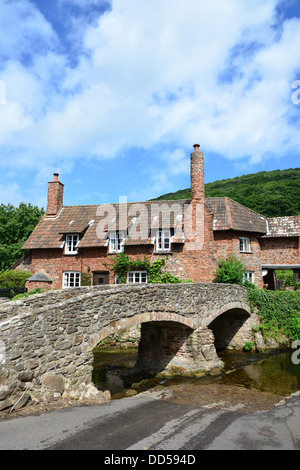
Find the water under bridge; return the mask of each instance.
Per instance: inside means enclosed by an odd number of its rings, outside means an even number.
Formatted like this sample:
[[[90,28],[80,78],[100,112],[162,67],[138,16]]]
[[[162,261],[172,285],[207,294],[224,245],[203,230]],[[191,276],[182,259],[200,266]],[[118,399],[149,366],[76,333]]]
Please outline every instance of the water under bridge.
[[[141,325],[141,334],[137,364],[138,369],[158,372],[165,370],[188,374],[202,370],[209,371],[222,365],[217,353],[217,347],[225,347],[229,344],[239,347],[251,338],[254,317],[247,299],[247,290],[241,286],[220,284],[188,283],[182,284],[141,285],[137,286],[124,285],[98,286],[59,290],[35,295],[18,301],[5,303],[0,306],[0,405],[27,390],[39,401],[50,388],[61,394],[77,397],[88,396],[92,389],[93,349],[105,337],[135,325]]]

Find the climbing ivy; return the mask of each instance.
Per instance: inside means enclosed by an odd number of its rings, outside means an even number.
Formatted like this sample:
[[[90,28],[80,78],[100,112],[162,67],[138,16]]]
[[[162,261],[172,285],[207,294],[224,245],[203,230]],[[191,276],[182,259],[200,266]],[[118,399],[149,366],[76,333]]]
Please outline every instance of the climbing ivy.
[[[143,259],[138,258],[137,260],[130,260],[128,256],[123,253],[119,253],[115,258],[111,265],[105,264],[106,267],[114,272],[118,275],[118,281],[122,284],[126,283],[127,275],[128,272],[142,270],[147,272],[148,276],[148,283],[179,283],[183,282],[182,280],[168,272],[162,272],[164,265],[165,267],[166,258],[162,258],[155,261],[151,264],[149,259],[145,255]]]
[[[287,336],[291,341],[300,340],[300,291],[273,291],[255,288],[248,288],[248,299],[252,308],[256,308],[262,320],[260,328],[264,338],[273,337],[277,338],[280,332]]]

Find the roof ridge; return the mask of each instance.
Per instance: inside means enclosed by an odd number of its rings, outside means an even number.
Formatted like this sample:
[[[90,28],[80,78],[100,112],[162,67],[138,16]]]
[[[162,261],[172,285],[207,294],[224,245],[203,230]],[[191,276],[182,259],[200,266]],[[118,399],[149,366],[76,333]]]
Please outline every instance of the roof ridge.
[[[227,198],[227,199],[240,206],[255,214],[260,216],[261,217],[265,219],[267,219],[267,217],[252,209],[248,207],[243,204],[239,203],[239,202],[232,199],[228,197]]]
[[[225,197],[225,204],[227,216],[228,218],[230,230],[231,229],[233,228],[233,224],[232,219],[230,208],[228,203],[228,199],[229,198]]]
[[[268,220],[277,219],[289,218],[300,218],[300,214],[298,215],[290,215],[270,217],[267,218]]]

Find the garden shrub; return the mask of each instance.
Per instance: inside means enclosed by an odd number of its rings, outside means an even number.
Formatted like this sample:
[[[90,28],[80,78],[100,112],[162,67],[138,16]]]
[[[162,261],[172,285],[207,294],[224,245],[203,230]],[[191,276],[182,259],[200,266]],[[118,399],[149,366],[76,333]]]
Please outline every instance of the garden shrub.
[[[234,257],[231,257],[227,260],[224,259],[219,262],[219,266],[216,272],[216,282],[221,283],[237,284],[242,285],[244,284],[244,273],[246,270],[246,268],[241,261]]]
[[[8,289],[16,287],[24,287],[26,279],[32,276],[32,273],[28,271],[14,270],[6,270],[8,271],[1,272],[0,275],[0,288],[4,289]]]

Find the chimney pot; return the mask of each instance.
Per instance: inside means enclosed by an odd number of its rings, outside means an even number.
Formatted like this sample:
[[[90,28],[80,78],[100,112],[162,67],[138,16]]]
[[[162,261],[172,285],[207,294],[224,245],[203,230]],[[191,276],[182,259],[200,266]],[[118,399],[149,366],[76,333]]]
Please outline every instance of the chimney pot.
[[[59,174],[58,173],[54,173],[54,181],[58,181],[58,178]]]
[[[194,147],[194,151],[197,152],[199,151],[200,145],[198,144],[194,144],[193,147]]]

